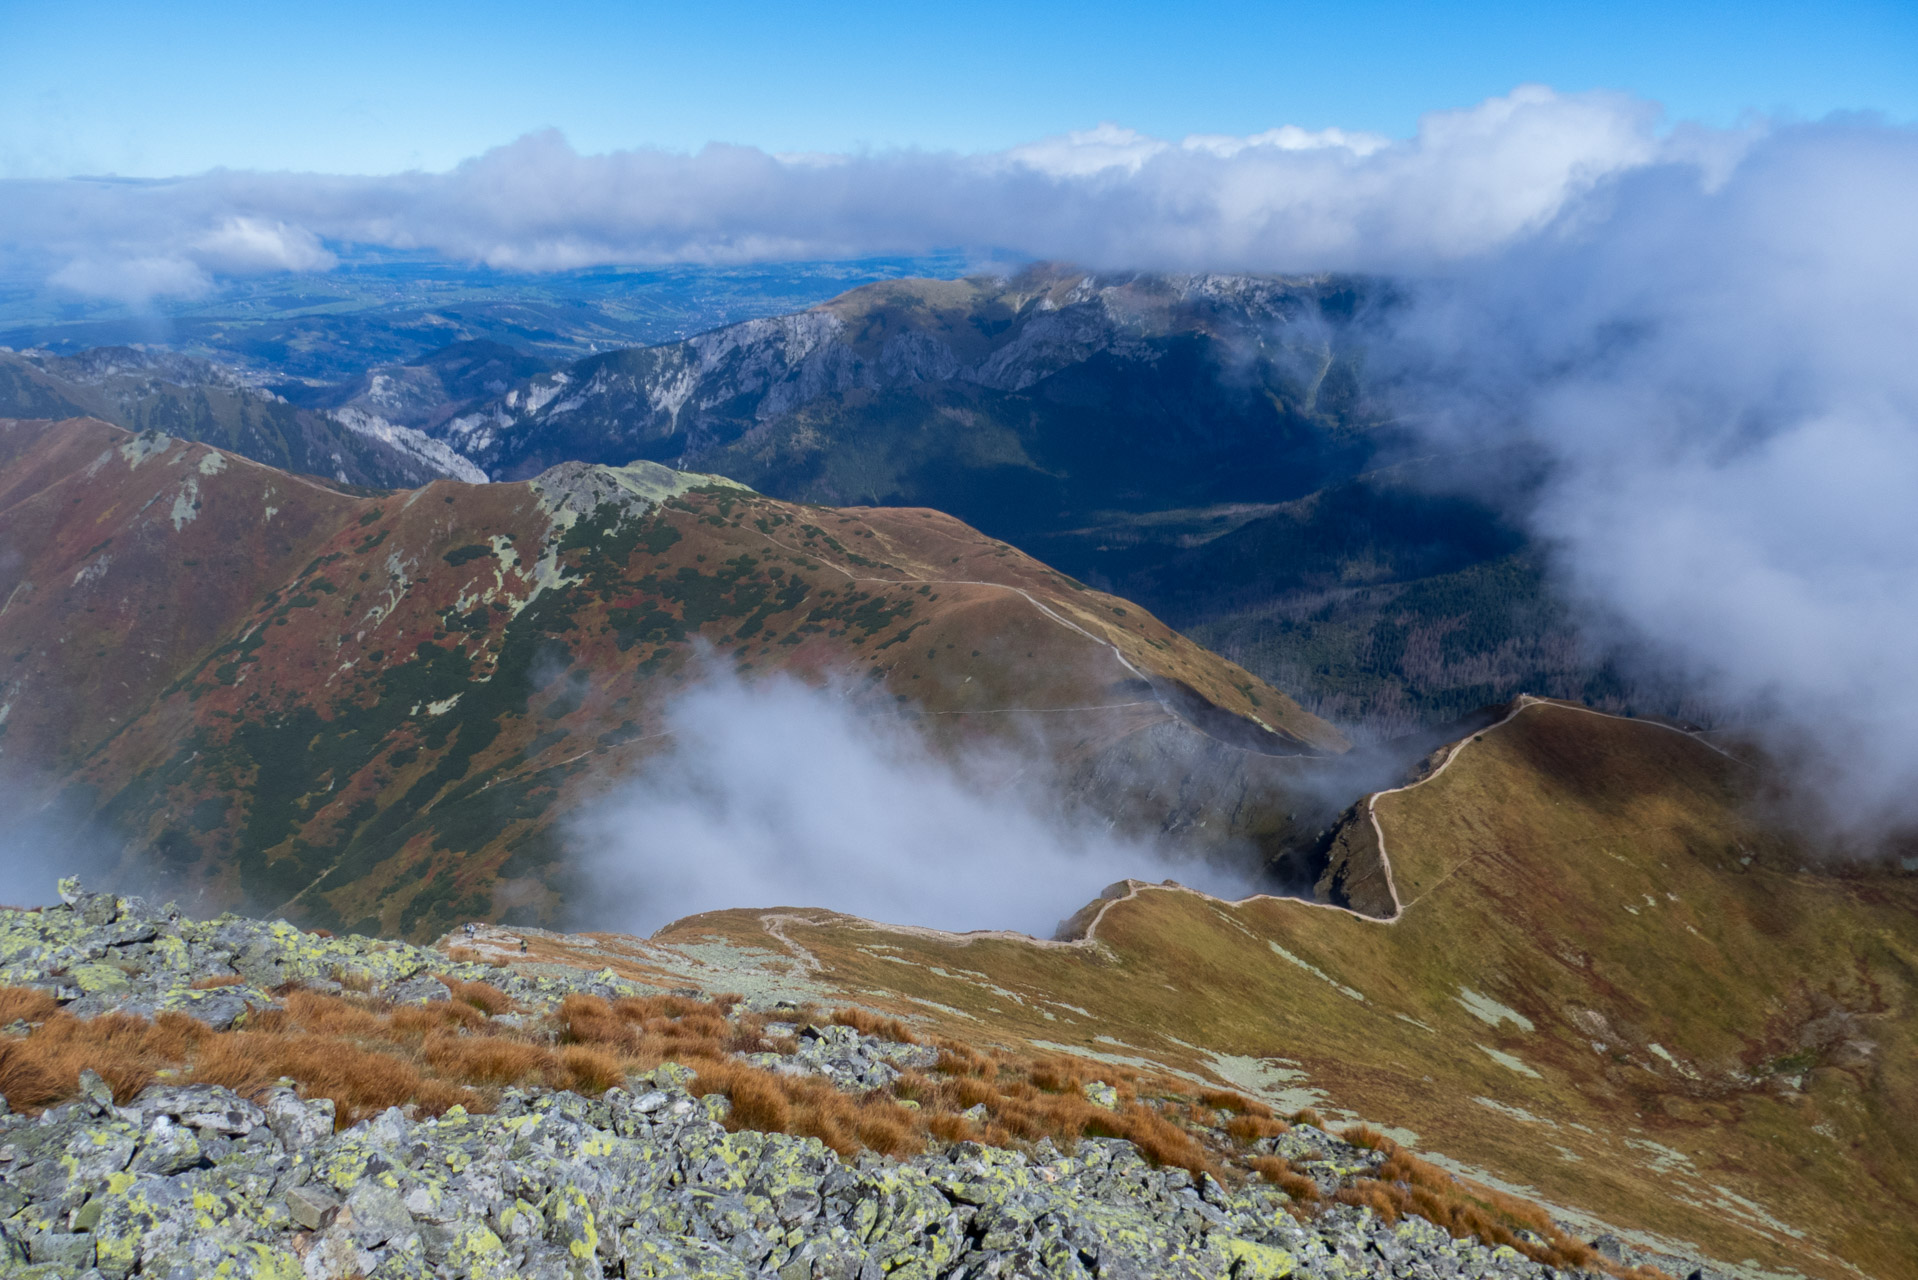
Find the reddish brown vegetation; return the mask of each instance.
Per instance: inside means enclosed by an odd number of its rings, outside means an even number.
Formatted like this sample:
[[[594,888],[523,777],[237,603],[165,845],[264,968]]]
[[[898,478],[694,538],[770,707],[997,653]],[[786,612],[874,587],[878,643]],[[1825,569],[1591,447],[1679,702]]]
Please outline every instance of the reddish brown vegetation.
[[[1260,1140],[1281,1135],[1289,1130],[1289,1126],[1282,1121],[1272,1118],[1253,1115],[1238,1115],[1225,1122],[1224,1128],[1231,1138],[1242,1145],[1250,1145]]]
[[[10,1025],[17,1021],[40,1022],[56,1013],[60,1007],[57,1000],[44,991],[28,988],[0,988],[0,1026]]]
[[[0,988],[0,1018],[39,1024],[26,1036],[0,1038],[0,1091],[16,1109],[32,1112],[75,1095],[81,1069],[96,1070],[123,1103],[164,1073],[179,1079],[223,1085],[254,1096],[285,1078],[294,1079],[307,1096],[332,1098],[342,1127],[390,1106],[412,1106],[435,1115],[457,1104],[471,1110],[488,1110],[502,1086],[531,1085],[596,1093],[623,1082],[629,1071],[661,1060],[643,1045],[630,1057],[593,1044],[567,1044],[555,1049],[537,1033],[491,1029],[488,1013],[509,1009],[512,1001],[490,984],[446,980],[451,1000],[394,1007],[360,996],[333,996],[297,988],[282,993],[282,1008],[258,1011],[238,1030],[217,1033],[183,1014],[166,1013],[151,1021],[118,1013],[83,1021],[66,1014],[44,992]],[[715,1015],[708,1005],[699,1029],[708,1030]]]
[[[581,994],[567,997],[537,1029],[492,1024],[513,1002],[491,985],[444,979],[450,1000],[394,1007],[363,996],[284,990],[281,1008],[257,1012],[238,1030],[219,1033],[180,1013],[149,1020],[116,1012],[86,1021],[66,1014],[42,991],[0,988],[0,1025],[33,1024],[26,1035],[0,1036],[0,1092],[15,1109],[31,1113],[75,1095],[80,1070],[95,1069],[123,1103],[159,1077],[220,1085],[254,1096],[290,1077],[306,1096],[332,1098],[341,1127],[392,1106],[409,1106],[424,1114],[491,1109],[501,1088],[532,1085],[597,1094],[670,1059],[694,1070],[690,1092],[729,1100],[728,1127],[814,1136],[845,1158],[865,1149],[894,1157],[925,1149],[929,1140],[1006,1146],[1050,1139],[1068,1148],[1082,1137],[1124,1138],[1155,1163],[1229,1178],[1240,1167],[1279,1187],[1305,1211],[1321,1198],[1317,1184],[1276,1156],[1243,1157],[1212,1149],[1188,1126],[1222,1127],[1242,1146],[1286,1132],[1288,1126],[1257,1101],[1220,1089],[1185,1098],[1178,1082],[1055,1054],[1029,1057],[943,1040],[932,1072],[906,1072],[888,1093],[847,1094],[820,1077],[782,1075],[741,1061],[739,1046],[764,1044],[765,1015],[729,1015],[737,999],[709,1002],[674,996],[606,1000]],[[1411,1155],[1370,1126],[1352,1126],[1342,1138],[1387,1156],[1371,1176],[1339,1190],[1338,1201],[1368,1207],[1389,1220],[1414,1212],[1455,1234],[1513,1246],[1546,1265],[1579,1269],[1607,1265],[1586,1246],[1560,1232],[1539,1207],[1457,1179]],[[840,1009],[829,1020],[872,1035],[917,1043],[903,1024],[859,1010]],[[1096,1106],[1082,1091],[1092,1078],[1116,1089],[1116,1108]],[[1308,1109],[1293,1120],[1323,1126]],[[809,1009],[788,1020],[817,1024]]]
[[[1408,1152],[1370,1126],[1356,1126],[1341,1133],[1345,1141],[1379,1151],[1388,1157],[1369,1178],[1359,1180],[1336,1193],[1339,1202],[1368,1207],[1390,1222],[1407,1212],[1425,1218],[1459,1238],[1473,1237],[1492,1245],[1508,1245],[1545,1265],[1563,1269],[1601,1269],[1623,1276],[1663,1276],[1653,1268],[1623,1269],[1611,1264],[1580,1240],[1563,1232],[1541,1207],[1480,1185],[1459,1179]]]
[[[507,994],[491,984],[483,982],[467,982],[441,976],[440,981],[447,986],[451,999],[464,1003],[489,1016],[496,1016],[511,1009],[513,1002]]]
[[[1199,1093],[1198,1101],[1205,1106],[1218,1110],[1228,1110],[1240,1114],[1266,1119],[1273,1119],[1273,1112],[1264,1104],[1234,1092],[1219,1090],[1206,1090]]]
[[[1322,1195],[1315,1180],[1294,1171],[1285,1159],[1275,1156],[1261,1156],[1248,1161],[1249,1166],[1265,1180],[1276,1185],[1295,1201],[1308,1205],[1318,1201]]]
[[[209,990],[228,987],[245,985],[246,979],[236,974],[234,975],[213,976],[199,979],[190,984],[192,990]]]
[[[1383,1150],[1392,1145],[1390,1140],[1379,1130],[1369,1125],[1359,1124],[1344,1128],[1339,1135],[1342,1140],[1353,1146],[1371,1150]]]
[[[842,1008],[834,1011],[830,1018],[833,1024],[850,1027],[864,1034],[900,1043],[919,1044],[918,1040],[904,1024],[895,1019],[887,1018],[856,1008]]]
[[[125,1102],[151,1083],[160,1066],[179,1061],[211,1034],[203,1024],[179,1014],[163,1014],[153,1022],[119,1012],[84,1021],[57,1011],[46,1015],[29,1036],[0,1039],[0,1092],[15,1110],[34,1112],[77,1092],[79,1072],[91,1067],[112,1087],[116,1101]]]
[[[924,1149],[924,1138],[917,1131],[914,1113],[881,1092],[860,1096],[843,1093],[818,1077],[795,1078],[765,1071],[737,1061],[715,1061],[701,1064],[690,1088],[697,1096],[724,1095],[732,1106],[727,1121],[729,1128],[791,1133],[817,1138],[846,1158],[863,1148],[894,1156]]]

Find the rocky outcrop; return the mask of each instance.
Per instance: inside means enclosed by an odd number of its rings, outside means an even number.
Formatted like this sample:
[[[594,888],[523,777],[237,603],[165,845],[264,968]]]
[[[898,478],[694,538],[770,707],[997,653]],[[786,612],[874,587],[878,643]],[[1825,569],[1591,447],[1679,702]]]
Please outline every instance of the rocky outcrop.
[[[336,938],[302,931],[283,921],[265,923],[230,914],[204,921],[188,918],[176,906],[155,906],[139,898],[89,893],[75,880],[61,881],[62,905],[42,911],[0,910],[0,986],[46,991],[72,1015],[85,1018],[116,1011],[147,1017],[170,1011],[185,1013],[221,1031],[280,1004],[274,989],[297,983],[302,989],[334,993],[350,990],[397,1003],[446,999],[448,989],[437,977],[489,981],[531,1008],[549,1006],[573,991],[613,998],[647,990],[607,974],[552,977],[453,961],[433,949],[357,936]],[[207,985],[228,978],[233,985]]]
[[[1281,1192],[1258,1186],[1232,1191],[1211,1178],[1151,1167],[1120,1140],[1086,1140],[1074,1151],[1009,1152],[968,1143],[913,1159],[843,1161],[815,1140],[726,1129],[724,1102],[687,1095],[672,1066],[598,1098],[510,1093],[498,1113],[411,1120],[396,1110],[334,1135],[330,1107],[281,1088],[254,1102],[218,1088],[155,1087],[119,1108],[95,1079],[87,1097],[34,1118],[0,1117],[0,1275],[33,1276],[402,1277],[836,1277],[1032,1277],[1537,1276],[1544,1270],[1513,1251],[1457,1241],[1419,1218],[1387,1225],[1366,1209],[1340,1206],[1301,1223]]]
[[[489,1114],[392,1108],[339,1132],[333,1103],[287,1080],[249,1096],[174,1076],[123,1100],[93,1071],[81,1072],[77,1097],[30,1116],[0,1105],[0,1277],[460,1278],[715,1277],[852,1280],[1009,1277],[1535,1277],[1553,1274],[1514,1249],[1457,1239],[1417,1216],[1388,1222],[1366,1207],[1335,1202],[1335,1193],[1376,1172],[1386,1157],[1303,1123],[1255,1143],[1256,1155],[1283,1158],[1299,1178],[1290,1191],[1252,1178],[1229,1187],[1209,1173],[1155,1166],[1124,1139],[1089,1138],[1064,1151],[1046,1140],[1008,1150],[962,1140],[898,1158],[843,1158],[818,1140],[735,1125],[726,1097],[692,1093],[693,1071],[668,1061],[598,1095],[507,1088]],[[201,923],[136,899],[89,893],[68,880],[61,905],[40,912],[0,911],[0,985],[39,989],[77,1016],[176,1010],[225,1028],[258,1019],[286,986],[357,991],[398,1004],[447,1000],[449,987],[431,975],[483,974],[534,1013],[573,992],[613,996],[644,989],[613,976],[547,965],[535,973],[453,962],[436,950],[361,938],[331,938],[231,916]],[[786,1054],[752,1054],[756,1066],[819,1077],[859,1094],[933,1066],[939,1051],[853,1029],[773,1023],[765,1033],[798,1046]],[[9,1045],[32,1029],[17,1023],[0,1036],[0,1079],[7,1078]],[[1117,1107],[1117,1091],[1095,1081],[1083,1088],[1093,1106]],[[194,983],[229,977],[237,984],[200,990]]]

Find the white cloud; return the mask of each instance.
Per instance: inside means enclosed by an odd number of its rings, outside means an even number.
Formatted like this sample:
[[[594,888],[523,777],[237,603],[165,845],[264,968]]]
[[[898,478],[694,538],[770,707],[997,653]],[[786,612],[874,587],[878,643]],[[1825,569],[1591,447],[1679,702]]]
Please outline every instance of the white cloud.
[[[1792,761],[1821,821],[1857,834],[1918,821],[1918,386],[1918,220],[1918,134],[1860,120],[1785,128],[1744,144],[1737,162],[1652,166],[1615,179],[1540,235],[1418,288],[1419,299],[1382,338],[1378,352],[1401,363],[1403,401],[1448,445],[1525,445],[1547,461],[1547,477],[1527,516],[1554,549],[1566,583],[1617,639],[1686,674],[1699,695],[1736,711]]]
[[[547,270],[618,262],[735,261],[918,252],[962,246],[1117,267],[1279,270],[1413,270],[1485,252],[1535,228],[1605,178],[1659,157],[1655,107],[1613,95],[1561,95],[1529,86],[1469,109],[1430,113],[1411,140],[1286,126],[1243,137],[1154,138],[1110,124],[986,156],[900,151],[836,156],[776,157],[749,147],[712,145],[693,155],[643,149],[583,157],[555,133],[533,134],[441,173],[367,177],[219,172],[162,182],[18,181],[3,184],[10,214],[0,237],[6,255],[52,274],[74,261],[189,261],[216,272],[325,269],[327,241],[415,248],[512,269]]]
[[[823,906],[893,923],[953,929],[1014,928],[1044,937],[1109,883],[1128,876],[1154,880],[1170,877],[1224,892],[1246,892],[1236,881],[1111,833],[1096,819],[1069,816],[1043,781],[1047,769],[1038,757],[1001,749],[935,755],[905,719],[855,702],[842,688],[814,689],[782,675],[747,684],[718,672],[680,697],[668,711],[673,746],[610,796],[579,814],[569,830],[591,892],[574,895],[590,925],[644,932],[691,913],[724,908]]]
[[[306,272],[331,270],[337,260],[310,230],[281,221],[273,222],[247,217],[232,217],[194,244],[194,258],[210,270],[228,274],[262,274],[280,271]]]
[[[213,280],[197,264],[179,257],[151,256],[123,257],[104,260],[89,256],[74,257],[52,273],[48,282],[58,287],[82,295],[140,304],[156,297],[199,297],[212,290]]]

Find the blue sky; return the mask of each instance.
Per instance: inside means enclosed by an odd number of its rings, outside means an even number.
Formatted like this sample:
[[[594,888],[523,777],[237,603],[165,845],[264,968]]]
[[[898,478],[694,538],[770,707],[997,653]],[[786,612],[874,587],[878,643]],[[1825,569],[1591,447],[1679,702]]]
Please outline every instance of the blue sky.
[[[1196,132],[1249,133],[1285,123],[1410,135],[1421,111],[1469,105],[1528,81],[1566,90],[1615,89],[1660,101],[1674,117],[1730,125],[1746,110],[1814,118],[1839,109],[1877,109],[1902,122],[1918,118],[1918,3],[1852,2],[1442,4],[1376,0],[1299,4],[972,3],[961,6],[829,3],[652,4],[573,0],[534,4],[147,4],[0,0],[0,176],[178,175],[217,167],[371,173],[440,168],[536,129],[557,126],[582,153],[648,144],[688,150],[714,139],[791,152],[898,146],[988,151],[1109,120],[1164,138]]]

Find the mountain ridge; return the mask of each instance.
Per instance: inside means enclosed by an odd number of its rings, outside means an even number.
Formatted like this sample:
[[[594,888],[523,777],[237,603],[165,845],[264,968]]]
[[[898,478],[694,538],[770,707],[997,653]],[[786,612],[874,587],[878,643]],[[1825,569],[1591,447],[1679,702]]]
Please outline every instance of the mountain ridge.
[[[160,430],[213,445],[266,464],[362,486],[393,487],[423,483],[444,475],[479,481],[484,474],[449,448],[416,429],[348,404],[333,410],[292,405],[257,377],[195,357],[139,348],[93,348],[65,358],[40,351],[0,354],[0,415],[25,419],[93,416],[135,431]]]
[[[0,570],[0,643],[20,656],[4,680],[0,759],[16,781],[96,819],[116,855],[198,883],[218,902],[248,901],[374,932],[418,933],[457,908],[464,918],[559,910],[565,861],[553,825],[585,792],[648,758],[665,697],[695,677],[699,646],[741,672],[847,673],[869,714],[910,718],[938,745],[1035,733],[1067,788],[1130,830],[1169,835],[1259,865],[1330,819],[1302,802],[1311,779],[1337,763],[1345,739],[1278,692],[1127,604],[1084,588],[938,512],[898,508],[837,511],[783,504],[713,476],[567,463],[530,482],[470,486],[444,480],[407,492],[342,491],[185,442],[85,422],[0,425],[0,494],[0,530],[17,556]],[[84,650],[127,655],[117,670],[72,660]]]

